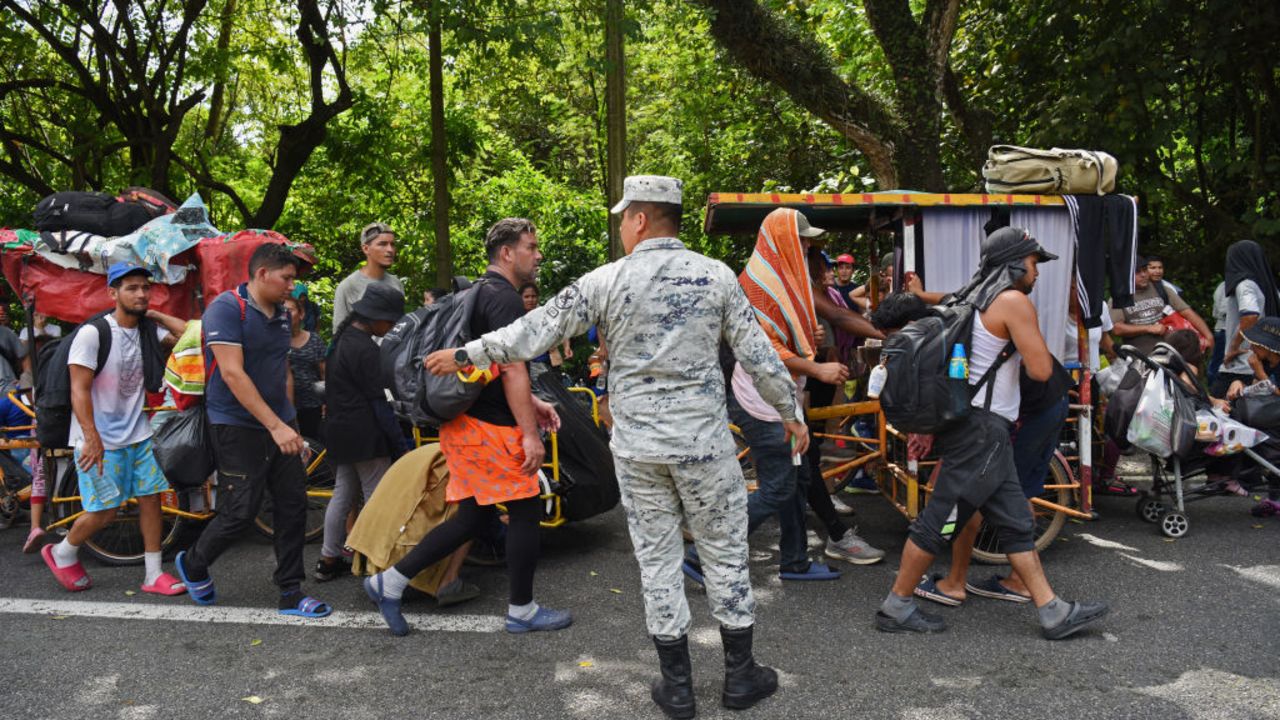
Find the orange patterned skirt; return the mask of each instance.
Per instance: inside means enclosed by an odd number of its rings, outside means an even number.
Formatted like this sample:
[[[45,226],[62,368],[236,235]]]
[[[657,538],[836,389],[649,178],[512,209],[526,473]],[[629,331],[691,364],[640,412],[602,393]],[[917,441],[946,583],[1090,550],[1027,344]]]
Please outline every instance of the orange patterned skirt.
[[[473,497],[478,505],[488,505],[537,496],[540,492],[537,475],[524,475],[520,469],[525,457],[522,445],[522,431],[517,427],[507,427],[490,424],[463,414],[440,427],[440,443],[450,475],[446,496],[448,502],[453,503]]]

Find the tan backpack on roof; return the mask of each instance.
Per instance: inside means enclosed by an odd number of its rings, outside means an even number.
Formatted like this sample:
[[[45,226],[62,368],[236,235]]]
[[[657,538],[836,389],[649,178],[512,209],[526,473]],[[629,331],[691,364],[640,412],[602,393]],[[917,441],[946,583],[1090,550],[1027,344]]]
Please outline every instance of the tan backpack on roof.
[[[1054,148],[1045,150],[1006,145],[991,146],[983,171],[987,193],[1050,194],[1106,194],[1114,191],[1118,162],[1109,154],[1099,151]]]

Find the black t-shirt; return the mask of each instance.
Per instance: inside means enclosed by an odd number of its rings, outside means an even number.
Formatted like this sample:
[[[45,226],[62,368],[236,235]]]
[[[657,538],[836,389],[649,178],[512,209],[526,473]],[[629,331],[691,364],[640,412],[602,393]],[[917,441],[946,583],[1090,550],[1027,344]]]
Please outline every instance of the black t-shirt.
[[[519,291],[505,278],[495,271],[488,271],[481,277],[487,281],[475,288],[478,294],[471,322],[472,337],[477,338],[488,332],[502,328],[523,316],[526,312]],[[501,374],[483,389],[478,398],[466,414],[478,420],[498,426],[515,427],[517,423],[505,398]]]
[[[849,294],[858,287],[860,286],[855,283],[851,282],[846,285],[835,284],[834,287],[848,306],[856,312],[860,311],[858,307],[851,299]]]
[[[331,460],[336,463],[348,464],[392,455],[389,443],[375,416],[372,404],[386,401],[379,372],[369,370],[381,367],[379,349],[370,334],[355,327],[348,327],[339,337],[335,348],[326,365],[326,400],[328,413],[325,428],[325,443]]]

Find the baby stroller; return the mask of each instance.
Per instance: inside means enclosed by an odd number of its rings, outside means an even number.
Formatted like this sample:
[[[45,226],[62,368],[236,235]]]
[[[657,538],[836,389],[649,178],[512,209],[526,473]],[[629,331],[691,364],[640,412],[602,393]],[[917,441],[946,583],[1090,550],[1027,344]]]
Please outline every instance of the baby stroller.
[[[1152,487],[1141,493],[1136,508],[1139,518],[1156,525],[1161,533],[1170,538],[1184,537],[1190,530],[1186,504],[1211,497],[1235,494],[1225,481],[1210,482],[1211,476],[1235,478],[1243,484],[1261,480],[1268,474],[1280,480],[1280,472],[1275,463],[1280,460],[1280,427],[1274,428],[1278,439],[1273,441],[1263,430],[1248,426],[1237,412],[1230,416],[1214,408],[1206,391],[1194,380],[1195,374],[1177,351],[1168,344],[1159,343],[1149,357],[1129,345],[1116,350],[1122,361],[1114,366],[1111,379],[1099,378],[1105,392],[1109,390],[1104,432],[1123,449],[1133,444],[1150,454],[1152,469]]]

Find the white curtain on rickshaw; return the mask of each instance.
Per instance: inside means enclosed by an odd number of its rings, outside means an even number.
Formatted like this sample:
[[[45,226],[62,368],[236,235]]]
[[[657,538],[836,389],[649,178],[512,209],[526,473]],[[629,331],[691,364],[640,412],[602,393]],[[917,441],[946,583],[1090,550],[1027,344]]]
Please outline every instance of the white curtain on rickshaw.
[[[1064,207],[1013,207],[1011,214],[1011,226],[1026,228],[1046,250],[1059,256],[1059,260],[1041,265],[1039,278],[1031,295],[1038,311],[1040,328],[1050,350],[1063,362],[1077,360],[1075,353],[1064,353],[1070,291],[1074,274],[1074,244],[1069,215]],[[921,210],[923,216],[922,231],[924,258],[923,274],[929,290],[939,292],[951,291],[964,285],[978,268],[981,242],[986,236],[984,227],[990,218],[990,207],[961,208],[929,207]]]

